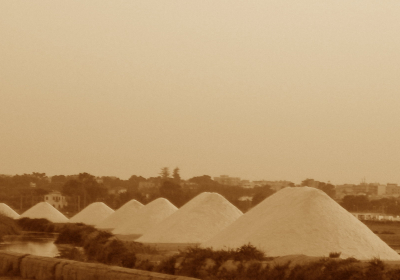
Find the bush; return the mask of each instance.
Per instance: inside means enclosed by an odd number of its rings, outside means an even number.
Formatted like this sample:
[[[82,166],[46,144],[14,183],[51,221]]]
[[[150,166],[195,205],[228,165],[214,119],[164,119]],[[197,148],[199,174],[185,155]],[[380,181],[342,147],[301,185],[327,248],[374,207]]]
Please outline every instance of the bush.
[[[115,239],[112,239],[103,245],[100,250],[97,254],[96,260],[103,263],[121,266],[129,268],[134,268],[136,260],[136,256],[134,252],[130,251],[127,247],[123,242]]]
[[[161,262],[157,268],[157,271],[168,274],[175,275],[175,265],[178,258],[178,255],[174,255],[176,256],[172,256],[162,261]]]
[[[231,260],[236,262],[259,261],[264,259],[264,253],[250,244],[247,244],[235,250],[213,250],[210,248],[188,247],[186,251],[182,252],[178,255],[173,256],[163,261],[158,268],[160,272],[168,273],[175,272],[175,262],[178,257],[183,257],[185,261],[182,264],[181,270],[179,272],[180,275],[195,277],[203,279],[207,275],[220,275],[217,273],[222,273],[225,275],[230,275],[230,272],[225,271],[225,272],[218,271],[218,269],[225,261]],[[215,264],[212,266],[205,268],[205,263],[207,259],[211,259]]]
[[[18,220],[17,219],[17,223],[20,228],[25,231],[47,232],[55,232],[55,227],[54,223],[53,223],[48,220],[43,218],[39,219],[22,218]]]
[[[263,252],[259,250],[254,246],[249,243],[246,245],[244,245],[236,250],[235,253],[234,260],[239,261],[258,260],[263,260],[265,256],[264,252]]]
[[[104,231],[95,231],[88,235],[84,241],[83,247],[88,258],[88,260],[95,260],[99,259],[100,251],[103,250],[103,246],[107,243],[108,239],[112,236],[112,234]]]
[[[0,241],[2,238],[2,236],[7,235],[17,235],[21,233],[21,230],[16,221],[16,220],[13,219],[8,217],[1,214],[0,215]]]
[[[96,230],[94,227],[82,224],[66,224],[60,231],[60,233],[57,238],[55,242],[55,244],[71,244],[75,246],[83,246],[84,242],[89,235],[90,234]]]
[[[341,252],[330,252],[329,254],[329,258],[339,258],[341,254]]]

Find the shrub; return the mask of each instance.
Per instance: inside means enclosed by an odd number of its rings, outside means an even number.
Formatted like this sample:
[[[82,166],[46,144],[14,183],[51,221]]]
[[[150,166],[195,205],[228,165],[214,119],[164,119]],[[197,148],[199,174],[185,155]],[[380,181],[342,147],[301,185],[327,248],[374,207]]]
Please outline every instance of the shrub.
[[[84,242],[88,236],[88,235],[97,230],[94,227],[82,224],[66,224],[60,231],[60,233],[57,238],[55,242],[57,244],[71,244],[77,246],[83,246]]]
[[[5,235],[16,235],[21,233],[21,230],[16,221],[16,220],[0,214],[0,239],[1,241],[1,237]]]
[[[339,258],[341,254],[341,252],[330,252],[329,254],[329,258]]]
[[[16,221],[19,227],[23,230],[28,231],[47,232],[54,232],[55,227],[53,223],[46,219],[38,219],[22,218]]]
[[[83,247],[87,256],[89,260],[97,260],[99,257],[100,251],[103,250],[103,246],[107,243],[108,239],[113,235],[111,233],[103,231],[95,231],[88,235],[84,241]]]
[[[249,243],[246,245],[244,245],[236,250],[235,254],[234,259],[238,261],[258,260],[263,260],[265,256],[264,252],[263,252],[259,250],[254,246]]]
[[[170,274],[175,275],[175,265],[178,258],[178,255],[175,255],[165,259],[158,265],[157,270],[158,271],[162,273]]]
[[[114,239],[110,240],[102,246],[100,250],[97,254],[96,260],[103,263],[108,264],[116,265],[130,268],[134,268],[136,261],[136,257],[135,253],[129,250],[122,241]]]

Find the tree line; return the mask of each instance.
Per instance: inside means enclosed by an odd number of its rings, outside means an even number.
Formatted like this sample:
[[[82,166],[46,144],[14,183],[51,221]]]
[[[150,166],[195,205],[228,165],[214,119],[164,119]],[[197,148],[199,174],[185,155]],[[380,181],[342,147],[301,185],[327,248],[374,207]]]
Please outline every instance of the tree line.
[[[108,176],[97,177],[85,172],[74,175],[57,175],[50,178],[44,173],[35,172],[28,174],[10,176],[0,175],[0,201],[21,212],[44,200],[44,196],[52,191],[59,191],[67,197],[68,205],[63,211],[72,213],[77,212],[91,203],[99,201],[105,203],[116,210],[131,199],[135,199],[144,204],[160,197],[170,200],[175,206],[180,207],[202,192],[215,192],[220,194],[241,210],[245,212],[275,192],[268,185],[252,188],[243,188],[239,186],[229,186],[220,184],[212,179],[209,175],[196,176],[187,180],[181,180],[179,167],[170,172],[168,167],[163,167],[156,177],[145,178],[141,176],[133,175],[126,181],[116,177]],[[140,182],[150,182],[155,186],[151,187],[140,188]],[[244,197],[252,198],[252,200],[240,200]]]

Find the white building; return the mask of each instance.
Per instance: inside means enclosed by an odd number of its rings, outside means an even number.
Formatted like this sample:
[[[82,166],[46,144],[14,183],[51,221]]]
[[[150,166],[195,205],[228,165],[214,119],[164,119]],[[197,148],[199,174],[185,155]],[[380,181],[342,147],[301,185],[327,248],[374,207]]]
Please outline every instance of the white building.
[[[57,191],[54,191],[46,195],[45,196],[45,202],[46,202],[50,204],[57,209],[61,209],[66,206],[67,206],[67,202],[65,196],[61,196],[63,195],[61,193]]]

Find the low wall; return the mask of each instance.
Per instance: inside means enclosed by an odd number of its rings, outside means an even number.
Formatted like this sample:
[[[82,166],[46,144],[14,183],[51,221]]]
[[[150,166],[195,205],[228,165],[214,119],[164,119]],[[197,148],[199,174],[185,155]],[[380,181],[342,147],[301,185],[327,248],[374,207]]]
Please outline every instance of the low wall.
[[[120,267],[101,264],[87,263],[54,258],[29,255],[5,251],[0,251],[0,276],[20,276],[27,279],[46,280],[196,280],[193,278],[164,274]]]

